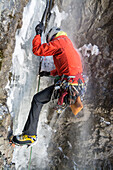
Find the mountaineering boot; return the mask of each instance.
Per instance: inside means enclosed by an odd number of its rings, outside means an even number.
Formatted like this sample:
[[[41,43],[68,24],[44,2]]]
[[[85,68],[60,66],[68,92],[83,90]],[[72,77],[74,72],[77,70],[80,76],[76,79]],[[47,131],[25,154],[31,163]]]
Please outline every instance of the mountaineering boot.
[[[37,140],[37,136],[35,135],[31,136],[23,134],[22,135],[18,135],[13,137],[12,139],[12,143],[14,143],[14,144],[19,146],[26,145],[30,146],[35,144]]]

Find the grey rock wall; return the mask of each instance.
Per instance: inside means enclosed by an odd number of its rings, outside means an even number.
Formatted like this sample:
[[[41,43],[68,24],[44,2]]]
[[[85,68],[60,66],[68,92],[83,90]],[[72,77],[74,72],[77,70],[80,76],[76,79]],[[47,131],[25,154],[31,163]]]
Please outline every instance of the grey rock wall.
[[[62,23],[62,28],[66,31],[73,42],[76,46],[78,48],[82,47],[84,44],[88,44],[97,45],[99,49],[100,53],[97,55],[92,55],[90,50],[88,51],[89,57],[83,55],[83,51],[81,51],[84,65],[84,73],[89,77],[89,81],[87,85],[87,89],[84,101],[84,107],[83,111],[76,116],[76,119],[73,115],[70,110],[66,110],[66,112],[58,118],[54,125],[55,130],[55,134],[54,134],[48,150],[49,156],[51,156],[52,160],[50,163],[50,167],[54,169],[86,169],[113,169],[113,135],[112,137],[113,129],[113,48],[113,32],[113,1],[107,0],[102,0],[98,1],[92,0],[73,0],[67,1],[61,0],[63,1],[58,1],[60,11],[64,10],[64,11],[68,13],[68,17]],[[52,117],[49,116],[49,122],[53,121]],[[56,148],[54,153],[52,152],[54,148]]]
[[[11,126],[11,122],[12,122],[6,102],[7,100],[7,95],[6,90],[5,88],[8,82],[8,80],[10,81],[12,74],[10,71],[10,70],[12,63],[12,54],[14,50],[15,44],[15,36],[16,30],[21,28],[22,22],[23,7],[27,4],[28,0],[17,1],[9,0],[11,1],[6,0],[2,0],[1,2],[0,0],[0,28],[1,32],[0,33],[0,163],[1,161],[0,166],[1,169],[3,165],[4,166],[7,168],[7,164],[11,165],[10,164],[12,159],[13,148],[9,145],[7,138],[9,126]]]
[[[20,1],[16,1],[14,2],[13,0],[9,1],[5,0],[7,1],[2,1],[0,6],[1,10],[0,23],[1,35],[0,39],[1,43],[0,48],[0,75],[1,79],[0,84],[1,89],[0,90],[0,100],[1,102],[5,100],[6,98],[6,96],[5,87],[7,83],[7,79],[10,78],[11,74],[10,76],[9,71],[11,66],[12,60],[12,54],[14,50],[15,42],[15,33],[17,29],[21,28],[22,22],[22,18],[23,8],[26,4],[29,1],[27,0],[22,0],[20,4]]]
[[[113,105],[113,90],[112,92],[113,84],[112,80],[113,74],[113,70],[112,72],[113,65],[112,60],[113,62],[113,54],[112,50],[113,42],[113,36],[112,32],[113,28],[112,21],[113,23],[113,2],[109,0],[95,1],[91,0],[73,1],[69,0],[67,5],[63,0],[62,3],[62,10],[63,8],[66,12],[73,11],[69,13],[69,14],[68,18],[63,22],[62,23],[63,29],[68,28],[70,37],[72,38],[78,48],[86,44],[92,43],[93,45],[95,44],[100,47],[99,48],[101,52],[101,54],[97,56],[93,56],[86,59],[85,57],[85,59],[88,64],[88,66],[86,64],[86,67],[90,66],[88,74],[90,77],[90,82],[93,82],[92,87],[92,101],[95,102],[95,106],[97,107],[97,103],[98,103],[98,107],[100,107],[104,108],[108,110],[111,110]],[[71,31],[71,36],[70,34]]]

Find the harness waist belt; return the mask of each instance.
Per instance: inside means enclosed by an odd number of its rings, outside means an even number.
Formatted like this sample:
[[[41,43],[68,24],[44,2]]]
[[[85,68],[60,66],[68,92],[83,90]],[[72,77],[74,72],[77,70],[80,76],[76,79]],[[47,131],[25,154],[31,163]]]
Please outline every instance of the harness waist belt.
[[[83,84],[84,82],[85,84],[84,79],[82,73],[78,73],[77,75],[73,76],[62,75],[60,79],[62,81],[63,80],[67,80],[70,84],[77,85],[78,85],[79,81],[78,83],[78,80],[81,79]]]

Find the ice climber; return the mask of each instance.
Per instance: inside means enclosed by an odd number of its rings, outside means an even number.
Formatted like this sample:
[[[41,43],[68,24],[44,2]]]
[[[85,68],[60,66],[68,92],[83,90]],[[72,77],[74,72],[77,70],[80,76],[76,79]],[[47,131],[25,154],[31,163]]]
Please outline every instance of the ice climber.
[[[41,77],[44,76],[48,76],[50,75],[55,76],[59,75],[59,79],[56,80],[54,84],[41,91],[34,95],[32,102],[31,107],[28,118],[25,124],[22,135],[20,135],[14,136],[12,141],[17,145],[32,144],[37,140],[37,128],[39,117],[39,115],[43,105],[50,101],[51,97],[54,92],[55,96],[55,99],[58,99],[58,105],[61,106],[67,105],[70,106],[74,115],[77,115],[78,111],[79,113],[83,107],[83,105],[81,101],[81,96],[83,95],[84,87],[84,80],[82,74],[83,71],[82,66],[81,59],[79,54],[74,48],[72,43],[65,32],[60,29],[55,27],[51,28],[47,35],[46,40],[47,38],[47,43],[45,43],[41,45],[41,35],[43,30],[43,26],[42,24],[38,24],[35,29],[36,31],[36,35],[34,38],[32,43],[33,47],[33,53],[38,56],[53,56],[54,63],[56,68],[50,72],[43,71],[39,73]],[[55,87],[60,87],[58,88]]]

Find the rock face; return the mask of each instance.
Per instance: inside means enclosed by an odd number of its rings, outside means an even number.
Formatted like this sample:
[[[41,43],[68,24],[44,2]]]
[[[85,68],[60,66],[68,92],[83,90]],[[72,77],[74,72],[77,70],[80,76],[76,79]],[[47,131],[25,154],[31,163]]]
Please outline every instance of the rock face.
[[[5,88],[8,82],[9,79],[10,81],[12,74],[11,76],[10,70],[12,63],[12,54],[14,50],[15,44],[15,34],[17,29],[21,28],[22,22],[22,15],[24,6],[27,4],[28,0],[22,0],[20,4],[20,1],[14,1],[12,0],[10,1],[6,0],[2,0],[4,1],[0,2],[0,31],[1,29],[0,36],[0,133],[0,162],[5,162],[2,164],[0,164],[0,169],[4,163],[7,164],[7,163],[10,164],[12,159],[12,154],[13,150],[9,145],[8,141],[7,140],[7,136],[9,127],[11,124],[11,118],[6,102],[7,98],[7,94]]]
[[[45,132],[45,139],[49,136],[50,140],[48,146],[47,145],[48,160],[43,160],[43,166],[45,162],[46,167],[45,169],[54,169],[59,170],[63,169],[67,170],[80,169],[80,170],[87,169],[87,170],[94,169],[113,169],[113,49],[112,51],[113,43],[113,0],[59,0],[56,2],[61,12],[65,11],[68,15],[61,23],[61,27],[66,31],[76,47],[79,48],[82,55],[84,69],[84,73],[89,77],[86,94],[84,100],[84,109],[75,118],[74,116],[69,108],[59,116],[51,109],[52,103],[48,106],[47,119],[46,125],[52,129],[51,134],[47,135],[47,137]],[[1,36],[0,59],[0,98],[0,109],[3,120],[1,121],[0,151],[0,155],[2,166],[4,161],[6,167],[11,162],[13,150],[8,145],[6,138],[7,131],[10,123],[10,115],[6,103],[7,95],[5,88],[7,82],[12,76],[9,71],[12,64],[12,55],[15,45],[15,31],[20,28],[22,24],[22,18],[23,8],[28,1],[27,0],[19,1],[12,1],[2,1],[0,8],[1,8]],[[39,169],[44,169],[41,165],[41,159],[39,168],[37,161],[39,157],[38,153],[33,155],[32,168]],[[97,50],[92,53],[92,48]],[[83,51],[87,49],[86,53]],[[97,45],[99,50],[96,49]],[[20,168],[26,168],[21,166]]]
[[[60,117],[57,121],[55,125],[58,132],[53,135],[53,141],[55,142],[50,143],[50,147],[52,144],[52,148],[57,148],[55,152],[52,154],[52,149],[49,148],[49,153],[53,155],[51,164],[53,164],[59,169],[72,169],[76,168],[81,169],[113,169],[113,150],[112,152],[113,144],[113,135],[112,137],[113,129],[113,83],[112,79],[113,75],[113,52],[112,48],[113,44],[113,37],[112,33],[113,27],[113,2],[105,0],[106,1],[83,0],[81,1],[77,0],[63,1],[57,1],[61,11],[63,10],[69,14],[66,20],[62,21],[62,27],[69,35],[73,41],[80,50],[82,54],[84,64],[84,72],[89,76],[89,81],[87,87],[87,92],[85,96],[84,103],[84,108],[82,112],[75,119],[68,109],[67,112]],[[97,55],[91,52],[91,49],[87,50],[87,53],[84,53],[84,46],[86,47],[90,43],[91,46],[97,45],[100,51]]]
[[[1,39],[0,54],[0,75],[1,79],[0,84],[1,89],[0,90],[0,100],[2,103],[5,99],[6,101],[6,96],[7,96],[5,91],[5,87],[7,83],[8,77],[9,79],[11,75],[8,73],[10,69],[12,61],[12,54],[14,50],[15,42],[15,34],[17,29],[21,28],[22,22],[22,18],[23,8],[26,4],[29,1],[27,0],[22,0],[21,3],[18,1],[14,2],[13,0],[9,1],[11,2],[7,1],[2,1],[0,6],[1,8],[0,24],[1,32],[1,36],[0,41]]]
[[[113,96],[112,87],[113,82],[112,81],[113,71],[112,73],[113,64],[112,66],[113,55],[112,51],[113,41],[112,29],[113,29],[112,23],[113,19],[113,11],[112,13],[113,6],[113,2],[109,0],[95,1],[91,0],[91,1],[87,0],[78,1],[76,0],[76,2],[70,1],[68,5],[63,1],[62,2],[63,9],[65,8],[66,12],[68,12],[70,8],[72,11],[69,15],[67,19],[61,24],[63,24],[63,28],[69,23],[68,26],[70,31],[71,28],[72,35],[71,36],[77,47],[80,47],[86,44],[92,43],[93,45],[95,44],[100,47],[99,48],[101,52],[101,54],[97,56],[94,56],[87,58],[88,68],[89,66],[90,73],[88,71],[88,75],[90,74],[90,76],[93,82],[92,89],[92,95],[90,95],[95,97],[91,97],[91,98],[96,107],[101,107],[106,109],[110,111],[112,109],[113,103],[113,99],[112,101]],[[98,94],[96,95],[93,94]]]

